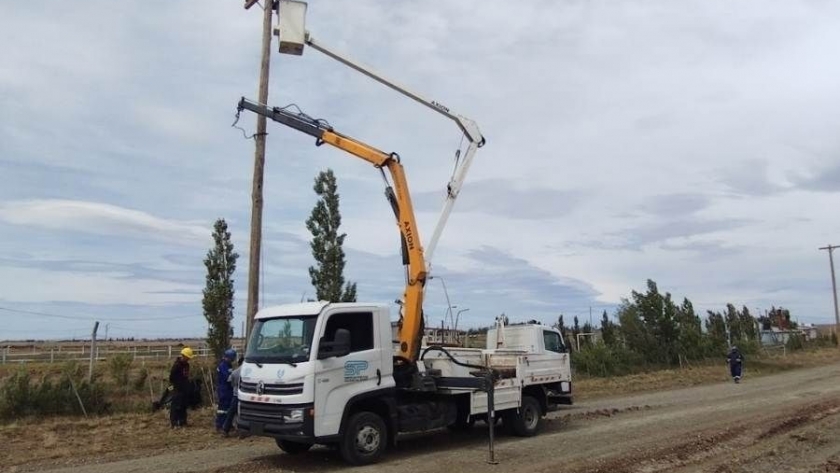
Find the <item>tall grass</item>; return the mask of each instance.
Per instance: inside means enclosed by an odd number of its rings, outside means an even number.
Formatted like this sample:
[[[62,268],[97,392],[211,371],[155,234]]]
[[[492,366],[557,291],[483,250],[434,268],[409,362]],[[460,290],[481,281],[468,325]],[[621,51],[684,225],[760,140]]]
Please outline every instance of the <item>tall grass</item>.
[[[23,365],[0,372],[0,421],[11,421],[26,417],[98,415],[122,412],[141,412],[150,410],[152,401],[158,399],[168,384],[169,362],[138,366],[129,354],[118,354],[96,367],[92,381],[87,380],[87,367],[72,361],[62,365]],[[204,361],[192,363],[193,378],[200,379],[205,388],[202,397],[203,405],[210,404],[212,397],[206,389],[212,389],[212,371]]]

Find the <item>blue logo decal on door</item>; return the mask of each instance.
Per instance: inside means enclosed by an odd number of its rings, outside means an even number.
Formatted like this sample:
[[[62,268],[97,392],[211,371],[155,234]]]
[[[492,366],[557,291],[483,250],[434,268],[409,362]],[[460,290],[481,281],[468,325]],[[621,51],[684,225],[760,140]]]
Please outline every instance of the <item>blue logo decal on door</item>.
[[[368,376],[364,374],[369,365],[367,361],[361,360],[357,360],[353,361],[346,361],[344,367],[344,382],[361,381],[368,379]]]

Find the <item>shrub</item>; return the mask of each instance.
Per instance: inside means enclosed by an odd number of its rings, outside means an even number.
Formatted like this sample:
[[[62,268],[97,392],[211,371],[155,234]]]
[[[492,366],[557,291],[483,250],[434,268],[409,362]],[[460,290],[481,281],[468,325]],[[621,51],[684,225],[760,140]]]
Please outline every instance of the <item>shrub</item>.
[[[747,340],[736,343],[741,353],[745,355],[751,355],[759,353],[761,347],[760,343],[756,340]]]
[[[108,365],[111,375],[117,386],[127,391],[129,388],[129,375],[132,363],[132,356],[126,353],[118,353],[108,359]]]
[[[135,391],[139,391],[144,390],[149,375],[149,371],[144,365],[138,372],[137,376],[134,380],[132,384]]]
[[[28,372],[25,368],[21,368],[4,381],[0,394],[0,415],[4,418],[14,418],[26,415],[34,397],[30,383],[30,376]]]
[[[581,347],[580,351],[572,353],[572,363],[577,373],[585,373],[590,376],[604,377],[628,374],[643,370],[648,367],[641,355],[619,346],[611,347],[600,341],[598,343]]]
[[[110,404],[107,400],[108,394],[104,386],[96,381],[89,382],[80,376],[78,366],[69,364],[56,382],[45,378],[33,383],[29,372],[23,367],[5,381],[0,389],[0,418],[8,420],[29,416],[39,417],[53,415],[61,415],[102,414],[110,412]],[[84,407],[84,412],[79,403],[80,399]]]
[[[795,333],[791,333],[789,338],[786,344],[786,348],[791,351],[803,349],[804,347],[804,342],[803,337]]]

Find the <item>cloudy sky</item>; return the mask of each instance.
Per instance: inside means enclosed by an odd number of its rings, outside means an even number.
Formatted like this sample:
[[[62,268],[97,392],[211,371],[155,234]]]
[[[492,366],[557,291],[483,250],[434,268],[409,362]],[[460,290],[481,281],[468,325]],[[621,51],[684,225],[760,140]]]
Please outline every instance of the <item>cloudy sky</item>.
[[[432,263],[441,281],[429,281],[426,311],[438,325],[447,307],[443,282],[464,326],[488,325],[502,311],[513,319],[555,320],[558,313],[596,318],[651,279],[678,298],[689,297],[698,309],[722,309],[728,301],[754,310],[783,305],[804,323],[833,321],[828,255],[818,247],[840,243],[840,60],[840,3],[831,0],[537,1],[398,2],[311,0],[307,27],[317,39],[477,121],[488,142],[476,158]],[[256,99],[262,11],[242,9],[241,2],[124,2],[81,0],[74,2],[1,2],[0,16],[0,338],[86,336],[94,319],[108,325],[109,336],[190,336],[206,331],[200,303],[212,222],[220,216],[229,222],[240,257],[237,273],[236,332],[245,312],[253,143],[231,125],[240,96]],[[316,200],[311,185],[317,172],[331,167],[338,176],[348,260],[345,276],[359,283],[359,299],[390,303],[403,292],[398,236],[377,169],[337,150],[314,146],[312,138],[270,122],[265,182],[262,306],[313,297],[306,267],[312,264],[304,222]],[[309,115],[326,119],[340,131],[402,156],[416,203],[423,242],[430,237],[462,135],[453,123],[310,48],[300,57],[278,54],[273,44],[269,105],[296,104]],[[252,134],[257,117],[245,111],[239,124]]]

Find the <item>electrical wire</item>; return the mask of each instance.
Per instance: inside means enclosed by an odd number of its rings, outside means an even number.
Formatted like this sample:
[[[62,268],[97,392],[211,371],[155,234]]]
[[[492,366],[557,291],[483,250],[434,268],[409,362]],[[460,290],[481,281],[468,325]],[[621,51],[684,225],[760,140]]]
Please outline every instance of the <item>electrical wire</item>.
[[[294,109],[293,113],[298,117],[328,131],[332,131],[333,129],[332,125],[325,119],[319,118],[314,118],[303,112],[301,108],[295,103],[292,103],[285,106],[272,108],[272,110],[288,112],[290,109]],[[241,109],[237,108],[234,121],[231,126],[241,131],[245,139],[252,139],[257,136],[267,136],[268,132],[260,134],[256,133],[249,135],[245,129],[236,125],[240,119]],[[265,104],[258,104],[267,108],[269,107]]]
[[[40,316],[45,317],[57,318],[71,320],[94,320],[94,319],[102,321],[160,321],[191,318],[196,317],[193,315],[160,317],[146,317],[136,318],[138,317],[121,318],[105,317],[107,318],[88,316],[76,316],[48,313],[42,312],[8,308],[6,307],[0,307],[0,311]]]
[[[23,314],[36,315],[46,317],[58,318],[72,320],[90,320],[90,317],[82,317],[62,315],[54,314],[32,311],[22,310],[0,307],[0,310],[10,312],[14,312]]]
[[[332,125],[325,119],[319,118],[314,118],[307,114],[303,112],[301,108],[295,103],[291,103],[283,107],[275,107],[274,110],[289,111],[289,109],[294,108],[297,116],[305,120],[316,124],[321,127],[331,130],[333,129]]]

